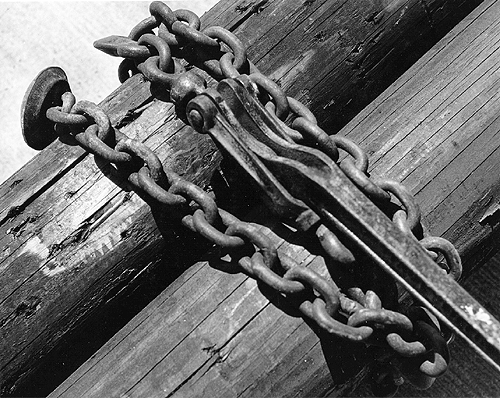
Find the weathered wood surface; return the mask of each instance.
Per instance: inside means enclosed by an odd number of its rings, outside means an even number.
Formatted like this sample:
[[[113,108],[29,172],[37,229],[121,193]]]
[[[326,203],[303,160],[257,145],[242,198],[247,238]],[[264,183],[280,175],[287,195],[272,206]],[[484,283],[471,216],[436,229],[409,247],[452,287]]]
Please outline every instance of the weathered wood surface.
[[[55,2],[4,1],[0,3],[0,13],[2,17],[0,51],[4,60],[0,65],[0,74],[3,78],[2,89],[0,93],[0,109],[2,109],[2,127],[0,131],[0,183],[2,183],[39,152],[29,148],[24,142],[19,121],[19,112],[25,91],[33,78],[43,69],[50,65],[56,64],[63,68],[72,78],[72,88],[77,97],[99,102],[119,86],[116,71],[116,67],[119,61],[93,49],[92,44],[97,37],[105,37],[118,32],[125,35],[137,21],[138,16],[147,14],[149,3],[144,1],[106,1],[94,2],[90,8],[87,1]],[[216,0],[177,0],[173,3],[176,8],[188,8],[200,15],[218,2]]]
[[[500,378],[497,371],[484,361],[466,344],[461,341],[454,341],[452,345],[452,360],[449,370],[428,390],[418,390],[406,384],[400,388],[397,397],[434,397],[438,398],[447,397],[498,397],[500,393]],[[500,291],[498,287],[500,283],[500,252],[463,282],[463,286],[472,294],[496,317],[500,319],[500,309],[498,305],[500,301]],[[371,396],[368,383],[364,383],[351,396],[362,397]]]
[[[50,397],[99,396],[155,397],[178,396],[258,397],[273,396],[321,396],[346,394],[367,370],[361,366],[369,360],[370,351],[349,346],[321,334],[316,335],[311,327],[281,302],[276,300],[254,281],[240,274],[233,275],[219,271],[221,264],[213,259],[209,263],[199,262],[183,274],[58,388]],[[479,7],[341,131],[362,144],[373,156],[372,174],[401,179],[416,195],[431,233],[445,236],[456,244],[463,256],[468,272],[498,249],[498,209],[500,201],[500,176],[497,171],[500,158],[500,104],[498,100],[500,39],[500,1],[488,1]],[[321,260],[298,247],[281,241],[279,237],[294,235],[275,225],[268,224],[277,235],[266,230],[272,238],[281,243],[280,249],[293,254],[304,264],[321,269]],[[495,377],[487,389],[475,384],[461,389],[457,379],[450,395],[493,390],[500,388]],[[495,374],[483,363],[479,362],[466,368],[482,372],[480,377],[468,381],[480,383]],[[404,389],[403,394],[414,395],[416,390]]]
[[[137,195],[129,193],[125,182],[113,176],[108,166],[97,163],[78,148],[65,146],[56,142],[0,187],[0,225],[3,248],[1,261],[0,318],[2,391],[18,393],[24,388],[55,380],[54,367],[66,372],[78,363],[79,345],[101,343],[133,314],[142,308],[135,301],[147,302],[166,286],[186,267],[194,261],[194,251],[183,246],[158,219],[153,218],[149,208]],[[284,0],[252,2],[226,0],[220,2],[205,18],[205,25],[216,23],[233,29],[250,48],[250,57],[262,70],[280,81],[289,93],[309,104],[329,131],[333,131],[370,100],[399,73],[412,63],[451,25],[473,8],[480,1],[386,2]],[[218,164],[218,154],[207,138],[195,135],[176,120],[169,104],[151,98],[150,86],[138,76],[130,80],[101,104],[114,124],[121,126],[126,134],[144,141],[159,154],[166,167],[171,167],[204,187]],[[241,275],[230,277],[199,263],[173,284],[165,294],[172,295],[177,287],[187,289],[184,308],[203,294],[197,289],[209,283],[190,285],[190,275],[197,275],[222,286],[216,292],[234,301],[238,293],[247,298],[260,294]],[[301,321],[293,318],[300,335],[307,336],[305,345],[285,339],[285,344],[297,344],[307,352],[311,346],[317,346],[317,339]],[[234,319],[237,324],[258,314],[249,306],[249,318]],[[211,356],[219,350],[201,350],[196,353]],[[260,297],[255,304],[271,309]],[[196,316],[189,314],[189,323],[196,325]],[[220,299],[212,303],[221,311]],[[289,360],[275,362],[288,366]],[[276,328],[270,327],[268,332],[273,334]],[[197,309],[206,315],[208,309]],[[320,261],[309,256],[307,261]],[[180,340],[184,329],[177,332]]]

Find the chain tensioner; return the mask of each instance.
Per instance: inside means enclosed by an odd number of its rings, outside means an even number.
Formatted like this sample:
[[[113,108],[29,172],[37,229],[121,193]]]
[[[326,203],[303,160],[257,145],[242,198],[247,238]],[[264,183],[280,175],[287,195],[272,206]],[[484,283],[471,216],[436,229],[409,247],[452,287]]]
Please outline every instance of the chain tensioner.
[[[401,375],[419,388],[427,388],[447,369],[450,357],[447,345],[454,331],[465,337],[486,358],[500,364],[500,326],[492,316],[485,325],[463,308],[487,312],[455,282],[461,275],[461,260],[454,246],[448,240],[423,234],[419,208],[414,198],[404,186],[394,180],[369,178],[367,153],[346,136],[328,134],[319,127],[311,111],[295,99],[286,96],[278,84],[260,73],[247,59],[245,47],[233,33],[217,25],[202,29],[199,18],[188,10],[172,10],[165,4],[155,1],[150,6],[151,15],[134,27],[128,36],[112,36],[96,41],[95,47],[111,55],[125,58],[118,69],[121,83],[138,72],[169,94],[179,116],[199,132],[210,134],[225,156],[231,157],[258,187],[280,220],[303,231],[313,231],[327,255],[340,267],[352,267],[362,253],[405,287],[420,304],[411,306],[403,313],[396,311],[397,303],[387,303],[385,308],[376,292],[349,285],[343,292],[326,273],[320,274],[281,254],[256,224],[243,222],[218,206],[212,197],[199,187],[164,167],[158,156],[142,142],[130,138],[113,126],[105,113],[96,105],[86,101],[76,102],[63,71],[54,67],[42,71],[29,88],[23,106],[22,119],[24,139],[32,148],[41,149],[57,138],[76,140],[83,148],[113,164],[126,175],[134,189],[154,202],[176,209],[183,225],[234,255],[237,249],[250,243],[256,248],[253,255],[238,258],[242,270],[294,302],[300,297],[299,310],[325,331],[341,338],[383,348],[384,371],[376,377],[379,393],[393,394],[400,383]],[[216,88],[210,88],[195,66],[219,82]]]

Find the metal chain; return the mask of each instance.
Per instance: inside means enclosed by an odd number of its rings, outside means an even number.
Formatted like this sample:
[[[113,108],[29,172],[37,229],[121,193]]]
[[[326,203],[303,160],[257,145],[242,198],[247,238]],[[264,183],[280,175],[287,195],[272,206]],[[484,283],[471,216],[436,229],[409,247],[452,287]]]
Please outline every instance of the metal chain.
[[[446,341],[438,321],[425,308],[413,306],[404,314],[383,308],[380,298],[373,292],[350,287],[344,295],[335,283],[313,270],[300,265],[293,259],[280,253],[258,226],[240,220],[228,212],[218,207],[214,199],[201,188],[163,167],[157,155],[143,143],[130,138],[112,126],[106,114],[95,105],[86,101],[77,102],[70,92],[62,95],[62,106],[50,108],[46,117],[56,124],[56,132],[65,140],[74,140],[85,149],[111,163],[124,172],[135,190],[164,206],[175,207],[181,214],[182,224],[233,255],[243,246],[250,244],[257,248],[251,256],[240,257],[238,263],[248,275],[267,285],[280,294],[295,301],[300,297],[298,309],[324,330],[340,338],[386,348],[396,354],[396,366],[411,382],[413,374],[420,374],[428,385],[446,370],[450,359]],[[150,6],[151,15],[134,27],[128,36],[112,36],[96,41],[93,46],[111,55],[125,58],[118,69],[121,83],[134,74],[142,73],[148,80],[165,88],[176,105],[184,104],[206,88],[206,80],[189,68],[194,64],[216,79],[233,78],[247,72],[261,95],[262,103],[287,132],[289,140],[321,150],[337,163],[352,182],[381,208],[405,234],[420,239],[420,243],[452,278],[459,279],[461,272],[460,257],[452,244],[443,238],[423,236],[420,221],[420,211],[414,198],[404,186],[394,180],[369,178],[368,157],[364,150],[347,137],[328,134],[318,126],[316,119],[309,109],[293,98],[287,97],[279,85],[260,73],[247,59],[245,47],[235,35],[222,27],[210,27],[200,31],[200,19],[187,9],[173,11],[165,4],[155,1]],[[339,264],[348,266],[356,262],[356,255],[344,245],[334,232],[319,224],[315,232],[326,253]],[[340,161],[340,151],[348,155]],[[345,322],[339,321],[339,315],[344,316]]]

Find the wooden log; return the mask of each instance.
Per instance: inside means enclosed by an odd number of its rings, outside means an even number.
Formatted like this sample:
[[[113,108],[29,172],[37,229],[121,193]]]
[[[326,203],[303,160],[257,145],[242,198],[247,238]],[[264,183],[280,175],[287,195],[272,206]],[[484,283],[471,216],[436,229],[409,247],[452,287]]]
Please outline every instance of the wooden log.
[[[418,390],[407,384],[403,385],[400,389],[397,396],[404,397],[434,397],[438,398],[447,397],[492,397],[497,396],[500,389],[500,381],[497,371],[477,358],[475,351],[465,343],[456,340],[452,345],[452,354],[453,358],[449,369],[429,390]],[[463,286],[485,306],[495,317],[500,318],[500,309],[498,305],[500,301],[500,294],[498,287],[500,280],[500,252],[463,282]],[[371,395],[369,383],[363,382],[350,397],[365,397]]]
[[[209,263],[198,263],[183,274],[54,392],[50,397],[147,396],[197,396],[240,397],[345,395],[367,370],[362,367],[370,353],[318,333],[292,312],[284,313],[277,302],[269,303],[265,289],[243,275],[229,275],[217,270],[219,264],[213,260]],[[452,239],[462,254],[468,271],[498,248],[498,205],[500,201],[500,176],[495,172],[500,158],[500,125],[498,93],[500,79],[497,56],[500,52],[500,1],[487,1],[471,14],[340,132],[362,143],[365,149],[373,154],[372,174],[400,178],[416,194],[431,232]],[[268,234],[281,243],[281,250],[292,253],[314,268],[321,266],[321,259],[279,239],[292,235],[271,224]],[[468,365],[477,371],[493,374],[484,363],[478,361]]]
[[[102,343],[195,260],[204,247],[197,240],[198,250],[193,250],[159,219],[153,217],[149,208],[120,178],[116,178],[108,166],[96,161],[80,149],[56,142],[0,187],[0,236],[4,247],[1,260],[0,315],[1,344],[0,365],[2,392],[23,395],[42,395]],[[361,108],[480,1],[437,1],[424,3],[415,0],[395,3],[348,1],[344,2],[284,0],[251,2],[223,0],[204,17],[205,25],[220,24],[236,32],[249,47],[250,58],[266,73],[270,73],[289,93],[301,99],[317,111],[323,124],[335,129]],[[195,135],[176,119],[170,104],[152,98],[149,84],[136,75],[101,104],[115,125],[128,135],[144,141],[157,152],[164,164],[203,186],[209,184],[213,171],[218,167],[219,155],[206,137]],[[215,273],[213,283],[224,283],[224,291],[231,286],[247,285],[239,274],[227,284],[224,274]],[[199,270],[211,271],[204,264],[189,270],[171,289]],[[193,289],[192,300],[202,294]]]

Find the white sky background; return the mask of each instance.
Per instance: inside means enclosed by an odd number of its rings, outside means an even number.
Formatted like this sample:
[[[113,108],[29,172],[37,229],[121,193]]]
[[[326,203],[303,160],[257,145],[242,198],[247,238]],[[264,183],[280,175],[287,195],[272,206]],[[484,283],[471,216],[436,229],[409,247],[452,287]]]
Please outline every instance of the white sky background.
[[[39,72],[49,66],[61,66],[68,76],[72,91],[78,100],[84,99],[98,103],[120,85],[117,76],[117,67],[121,59],[109,56],[93,48],[92,43],[97,39],[115,34],[126,36],[134,25],[149,15],[148,7],[151,1],[126,2],[122,1],[107,2],[102,1],[28,2],[23,1],[9,2],[0,1],[0,53],[2,57],[0,64],[0,184],[20,168],[37,153],[26,145],[22,137],[20,122],[21,103],[25,92],[31,82]],[[168,0],[164,2],[173,9],[185,8],[193,11],[200,16],[215,4],[217,0]]]

